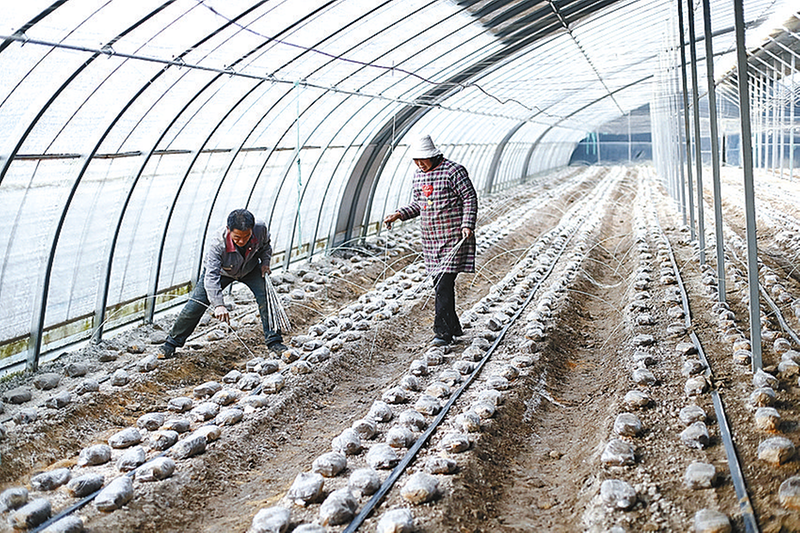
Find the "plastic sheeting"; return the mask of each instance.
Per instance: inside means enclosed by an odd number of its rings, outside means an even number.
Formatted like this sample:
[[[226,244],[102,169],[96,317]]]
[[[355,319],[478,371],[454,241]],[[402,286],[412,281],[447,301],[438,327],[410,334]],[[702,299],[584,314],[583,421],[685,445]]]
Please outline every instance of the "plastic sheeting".
[[[406,138],[428,132],[449,157],[465,165],[482,194],[521,181],[539,172],[565,165],[577,142],[600,125],[650,102],[665,36],[676,31],[673,2],[645,0],[460,1],[440,0],[137,0],[56,0],[6,3],[0,27],[0,243],[4,261],[0,275],[0,356],[35,359],[43,348],[86,337],[106,319],[115,324],[148,317],[186,290],[199,273],[203,241],[232,209],[245,206],[271,225],[276,266],[326,250],[371,231],[384,214],[407,200],[411,171]],[[787,2],[745,1],[749,21],[760,21]],[[730,27],[730,2],[712,1],[716,28]],[[723,32],[714,40],[718,50],[730,49],[733,35]]]

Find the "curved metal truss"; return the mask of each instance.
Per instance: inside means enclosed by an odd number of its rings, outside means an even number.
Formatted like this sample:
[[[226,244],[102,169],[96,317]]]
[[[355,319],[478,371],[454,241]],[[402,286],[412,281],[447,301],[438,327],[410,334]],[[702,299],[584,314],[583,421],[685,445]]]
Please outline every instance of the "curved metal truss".
[[[405,155],[408,136],[428,132],[445,152],[469,168],[477,188],[485,193],[568,163],[577,142],[606,123],[648,105],[659,83],[665,45],[676,32],[676,4],[665,0],[259,0],[57,0],[46,6],[39,2],[9,2],[0,25],[0,187],[2,268],[0,272],[0,358],[35,369],[41,354],[76,340],[102,336],[105,329],[152,318],[156,311],[175,304],[197,279],[205,237],[235,208],[248,207],[273,228],[276,266],[311,257],[375,230],[377,220],[407,198],[410,162]],[[752,0],[744,3],[748,24],[754,27],[784,5],[772,0]],[[729,0],[713,2],[715,29],[733,27]],[[713,37],[717,50],[732,49],[733,33],[721,31]]]

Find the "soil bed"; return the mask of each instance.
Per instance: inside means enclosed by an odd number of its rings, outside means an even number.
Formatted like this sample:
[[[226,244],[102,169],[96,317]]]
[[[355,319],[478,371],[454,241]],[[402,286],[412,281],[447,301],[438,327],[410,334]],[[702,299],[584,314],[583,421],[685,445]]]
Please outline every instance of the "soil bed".
[[[630,309],[635,279],[643,263],[635,236],[642,219],[636,191],[643,174],[633,168],[616,188],[579,273],[548,326],[546,339],[536,347],[535,362],[504,395],[505,401],[461,459],[457,474],[443,478],[444,496],[432,503],[412,507],[417,532],[606,531],[615,525],[627,531],[685,531],[691,529],[694,513],[703,508],[719,510],[731,517],[734,531],[744,531],[710,397],[687,398],[676,344],[687,339],[667,336],[668,317],[656,259],[651,260],[654,325],[640,327]],[[424,352],[432,338],[433,298],[426,294],[340,349],[308,375],[286,375],[286,388],[270,397],[269,407],[249,413],[241,423],[231,426],[201,454],[180,463],[173,477],[156,483],[136,483],[135,497],[120,510],[103,514],[89,504],[78,513],[90,531],[194,532],[245,531],[260,508],[286,504],[282,500],[298,473],[309,471],[315,458],[331,449],[331,440],[368,412],[373,401],[407,374],[410,363]],[[94,392],[88,401],[74,402],[27,425],[15,426],[1,446],[0,489],[28,485],[33,473],[74,465],[81,448],[101,442],[147,413],[166,410],[166,401],[208,381],[218,381],[233,368],[244,372],[249,359],[267,355],[259,325],[252,324],[217,342],[200,338],[149,374],[130,369],[132,383],[116,392]],[[730,347],[723,342],[694,250],[668,201],[657,197],[658,217],[675,253],[689,297],[693,326],[713,367],[713,384],[722,395],[757,516],[763,531],[800,531],[796,513],[783,509],[777,501],[777,486],[800,469],[797,459],[779,467],[766,466],[756,455],[758,444],[770,435],[756,429],[747,399],[753,387],[749,368],[732,364]],[[546,201],[530,222],[500,240],[478,259],[478,274],[457,278],[457,299],[460,313],[479,302],[541,236],[554,227],[573,203],[590,194],[607,170]],[[380,260],[328,282],[316,297],[289,308],[295,335],[352,303],[391,273]],[[613,434],[615,416],[629,409],[622,404],[626,392],[646,389],[654,403],[637,413],[645,429],[638,437],[626,439],[634,445],[636,463],[627,467],[603,466],[600,456]],[[701,406],[709,415],[710,445],[701,451],[682,444],[679,411],[691,402]],[[486,224],[532,199],[550,194],[559,184],[544,180],[495,200],[482,216]],[[632,381],[636,334],[653,334],[656,384],[644,389]],[[630,511],[609,510],[599,500],[600,483],[609,479],[622,479],[637,488],[638,501]],[[800,404],[796,382],[783,381],[776,404],[784,421],[779,434],[796,442]],[[171,319],[164,318],[154,325],[104,344],[120,350],[114,368],[129,368],[142,356],[125,350],[137,341],[154,351],[145,339],[168,328]],[[714,464],[721,476],[713,489],[691,491],[682,484],[685,470],[694,460]],[[514,355],[527,350],[524,325],[513,326],[499,349],[501,354]],[[395,489],[362,528],[372,532],[383,510],[406,505]],[[739,291],[730,290],[729,302],[741,330],[747,332],[747,312]],[[293,525],[318,519],[319,506],[292,509]],[[414,250],[382,258],[399,271],[415,259]],[[448,358],[457,358],[481,331],[470,329]],[[737,206],[729,205],[732,227],[743,228]],[[765,366],[770,370],[780,358],[765,348]],[[24,376],[3,383],[3,391],[31,380]],[[356,456],[342,475],[345,479],[364,458]],[[645,243],[656,257],[657,240],[649,235]],[[800,295],[800,285],[789,279],[788,290]],[[775,258],[776,268],[792,258]],[[779,245],[765,242],[775,254]],[[57,508],[68,505],[62,496]]]

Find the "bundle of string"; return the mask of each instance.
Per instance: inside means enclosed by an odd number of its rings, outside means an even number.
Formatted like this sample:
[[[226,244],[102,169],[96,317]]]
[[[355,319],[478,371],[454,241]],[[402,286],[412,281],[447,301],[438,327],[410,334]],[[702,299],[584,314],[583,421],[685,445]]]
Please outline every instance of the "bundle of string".
[[[276,292],[269,276],[264,276],[266,288],[266,299],[268,311],[268,320],[270,329],[274,331],[289,332],[291,328],[288,316],[285,311]]]

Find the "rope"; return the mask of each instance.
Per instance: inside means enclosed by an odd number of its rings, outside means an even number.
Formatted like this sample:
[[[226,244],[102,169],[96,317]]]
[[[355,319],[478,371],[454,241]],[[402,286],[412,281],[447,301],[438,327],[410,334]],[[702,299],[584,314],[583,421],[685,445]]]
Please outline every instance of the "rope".
[[[437,268],[428,273],[421,283],[416,288],[411,295],[412,296],[416,295],[422,287],[424,287],[427,281],[432,277],[437,276],[443,273],[444,269],[455,257],[458,251],[465,241],[465,237],[462,238],[448,253],[440,262]]]
[[[515,323],[533,299],[550,275],[577,231],[577,228],[564,242],[555,259],[541,278],[531,290],[525,301],[499,333],[492,345],[467,379],[452,395],[427,430],[421,435],[377,491],[344,530],[343,533],[353,533],[358,529],[391,489],[393,485],[410,464],[436,431],[446,417],[449,411],[465,390],[469,388],[502,342],[506,333]],[[454,255],[466,238],[462,238],[450,253]]]
[[[271,281],[269,275],[264,276],[266,288],[266,297],[268,313],[268,323],[271,330],[274,331],[287,332],[291,330],[290,322]]]

